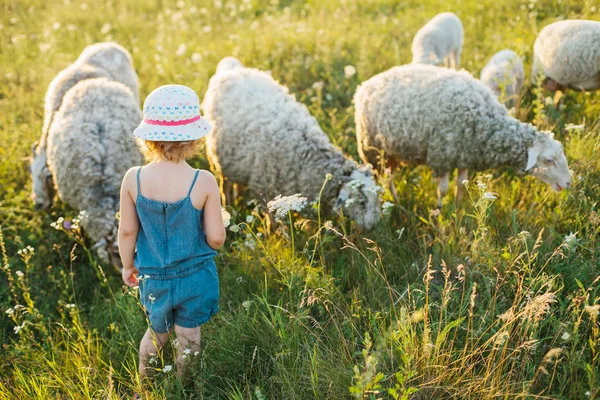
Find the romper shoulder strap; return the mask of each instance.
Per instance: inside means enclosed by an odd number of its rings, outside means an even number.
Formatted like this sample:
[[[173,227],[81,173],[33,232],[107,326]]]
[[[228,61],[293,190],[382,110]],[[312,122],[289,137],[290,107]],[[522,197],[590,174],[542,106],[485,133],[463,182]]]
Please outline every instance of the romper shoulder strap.
[[[191,194],[193,188],[198,176],[199,172],[197,169],[195,175],[188,192],[187,196],[188,198]]]
[[[137,185],[137,191],[139,195],[140,193],[140,174],[142,167],[139,167],[136,175]]]

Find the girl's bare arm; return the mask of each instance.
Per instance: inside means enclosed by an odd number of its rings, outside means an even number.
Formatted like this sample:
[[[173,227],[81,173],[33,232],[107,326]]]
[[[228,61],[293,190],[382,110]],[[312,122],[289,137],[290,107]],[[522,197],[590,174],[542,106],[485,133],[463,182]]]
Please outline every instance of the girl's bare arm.
[[[137,168],[132,168],[126,174],[123,180],[120,197],[120,218],[118,234],[118,241],[119,251],[123,266],[123,279],[126,284],[130,286],[137,284],[137,280],[134,274],[137,273],[133,264],[135,248],[139,229],[139,222],[132,193],[137,193],[136,178]]]
[[[215,250],[219,248],[224,244],[226,233],[222,218],[220,193],[218,185],[213,175],[208,172],[204,172],[205,175],[203,180],[207,193],[207,198],[204,205],[204,226],[208,245]]]

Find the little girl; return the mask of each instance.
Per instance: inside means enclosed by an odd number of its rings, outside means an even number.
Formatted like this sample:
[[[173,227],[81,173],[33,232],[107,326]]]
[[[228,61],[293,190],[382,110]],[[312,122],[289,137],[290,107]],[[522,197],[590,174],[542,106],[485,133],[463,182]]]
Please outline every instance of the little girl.
[[[131,168],[124,177],[121,189],[118,243],[123,266],[122,277],[127,286],[140,286],[140,297],[150,324],[140,344],[140,377],[147,376],[147,358],[158,351],[167,340],[170,332],[174,330],[178,340],[177,351],[177,372],[182,373],[183,353],[193,354],[200,349],[200,326],[205,323],[218,311],[219,283],[214,259],[217,249],[223,245],[225,238],[225,228],[222,220],[219,188],[211,172],[191,168],[185,160],[197,151],[199,139],[210,131],[211,125],[200,116],[198,96],[189,87],[178,85],[169,85],[156,88],[144,101],[144,119],[134,132],[146,157],[152,161],[147,166]]]

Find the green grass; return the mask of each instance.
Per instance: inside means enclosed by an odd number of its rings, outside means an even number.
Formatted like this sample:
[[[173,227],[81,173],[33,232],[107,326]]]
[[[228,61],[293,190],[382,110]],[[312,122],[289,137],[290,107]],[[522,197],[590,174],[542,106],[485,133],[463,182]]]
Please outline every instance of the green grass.
[[[449,197],[439,215],[435,214],[435,185],[427,168],[399,170],[394,177],[401,199],[375,230],[364,235],[338,216],[326,216],[333,226],[317,224],[316,212],[293,216],[295,251],[291,248],[289,223],[281,223],[275,235],[266,230],[263,209],[242,199],[230,210],[242,230],[231,234],[217,258],[222,290],[221,312],[202,329],[203,353],[193,359],[190,376],[180,381],[173,372],[158,374],[145,394],[147,398],[301,399],[372,398],[543,398],[580,399],[600,397],[598,290],[600,163],[598,159],[600,100],[598,94],[568,93],[559,111],[545,92],[526,87],[516,116],[554,131],[565,146],[575,177],[572,191],[556,193],[541,182],[506,169],[470,177],[470,200],[457,210]],[[461,17],[466,32],[462,66],[475,75],[496,51],[509,47],[523,56],[527,70],[531,64],[533,40],[542,26],[561,18],[600,19],[600,8],[594,1],[480,1],[354,0],[181,2],[154,0],[88,1],[85,10],[81,1],[3,0],[0,4],[0,220],[4,246],[0,287],[0,398],[128,398],[137,390],[137,346],[147,325],[135,293],[122,288],[119,274],[110,266],[99,265],[77,232],[56,231],[49,225],[59,217],[74,218],[78,212],[59,202],[50,211],[36,213],[32,209],[27,162],[31,144],[41,133],[44,94],[51,79],[93,41],[116,40],[131,51],[140,79],[142,98],[160,84],[181,83],[193,87],[201,97],[219,59],[232,54],[247,65],[268,70],[306,104],[335,144],[357,158],[352,99],[358,83],[392,66],[409,62],[412,36],[425,21],[439,12],[452,10]],[[156,366],[174,363],[169,345]],[[345,65],[356,66],[356,76],[344,78]],[[191,160],[196,167],[208,167],[204,155]],[[565,130],[567,123],[586,125],[582,131]],[[483,191],[495,192],[496,201],[482,199]],[[175,55],[181,44],[187,45],[185,55]],[[16,253],[31,245],[35,254]],[[564,241],[571,232],[576,234],[575,241]],[[313,88],[314,82],[323,82],[323,89]],[[193,52],[202,58],[192,63]],[[247,214],[256,218],[246,225]]]

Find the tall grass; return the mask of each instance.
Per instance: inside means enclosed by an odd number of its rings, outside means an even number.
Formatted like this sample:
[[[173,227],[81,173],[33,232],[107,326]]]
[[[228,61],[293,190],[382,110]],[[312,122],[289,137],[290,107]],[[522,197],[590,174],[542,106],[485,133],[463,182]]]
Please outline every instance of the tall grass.
[[[136,291],[122,287],[118,272],[97,262],[80,230],[50,227],[61,216],[68,221],[78,214],[59,202],[49,212],[33,213],[27,165],[30,145],[41,132],[44,93],[51,79],[93,41],[115,40],[131,50],[140,78],[142,97],[159,84],[184,83],[203,93],[218,61],[227,54],[237,56],[247,65],[268,70],[306,104],[335,144],[357,157],[351,98],[358,84],[381,70],[410,61],[410,42],[417,29],[435,13],[452,10],[460,16],[465,27],[464,67],[475,75],[495,52],[506,47],[523,54],[526,68],[531,65],[531,46],[540,27],[559,18],[599,18],[600,8],[591,1],[394,1],[388,0],[264,1],[74,1],[6,0],[0,3],[0,242],[2,253],[0,295],[0,398],[123,398],[138,392],[145,398],[229,398],[233,399],[358,398],[420,399],[425,398],[597,398],[599,385],[598,256],[600,173],[598,127],[598,94],[568,93],[559,103],[543,90],[526,87],[515,115],[553,132],[564,143],[575,178],[572,190],[556,194],[540,182],[505,169],[470,176],[468,200],[457,208],[449,197],[440,211],[435,209],[435,185],[427,168],[402,169],[393,176],[400,198],[375,230],[363,235],[347,220],[308,207],[270,228],[263,204],[244,197],[229,209],[236,227],[217,258],[222,290],[221,312],[202,329],[202,353],[189,356],[190,374],[180,379],[167,366],[174,365],[171,345],[153,361],[157,372],[147,388],[137,382],[137,346],[147,325]],[[197,167],[207,167],[206,158],[199,156],[191,162]],[[356,66],[357,74],[345,77],[344,66]]]

